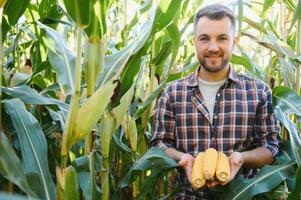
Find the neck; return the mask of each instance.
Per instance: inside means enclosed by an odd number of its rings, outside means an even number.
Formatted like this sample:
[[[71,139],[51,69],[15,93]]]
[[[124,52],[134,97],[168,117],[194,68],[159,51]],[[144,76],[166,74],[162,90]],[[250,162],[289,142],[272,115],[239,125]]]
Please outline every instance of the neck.
[[[215,82],[223,80],[227,78],[229,73],[230,66],[229,64],[226,66],[221,70],[217,72],[210,72],[206,71],[202,66],[200,69],[198,75],[198,77],[206,81],[211,82]]]

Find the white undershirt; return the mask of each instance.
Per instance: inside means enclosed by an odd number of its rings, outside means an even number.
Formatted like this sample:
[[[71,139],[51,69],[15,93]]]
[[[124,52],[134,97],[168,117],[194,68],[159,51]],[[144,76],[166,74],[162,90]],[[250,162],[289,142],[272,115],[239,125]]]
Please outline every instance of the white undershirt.
[[[203,80],[199,78],[199,88],[203,97],[205,104],[209,112],[210,116],[210,120],[212,123],[212,120],[214,108],[216,97],[216,95],[220,87],[225,83],[226,79],[216,82],[210,82]]]

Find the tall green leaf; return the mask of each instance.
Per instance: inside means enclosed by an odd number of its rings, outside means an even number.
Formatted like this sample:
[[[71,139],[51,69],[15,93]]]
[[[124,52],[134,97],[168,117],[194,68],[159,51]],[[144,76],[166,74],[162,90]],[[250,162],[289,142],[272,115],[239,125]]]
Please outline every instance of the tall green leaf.
[[[77,174],[73,166],[69,166],[66,168],[58,168],[56,169],[58,184],[59,182],[58,186],[57,186],[60,199],[65,200],[79,200],[78,186],[77,179]]]
[[[119,126],[124,118],[130,105],[134,94],[135,84],[133,84],[131,88],[130,88],[128,92],[123,95],[118,106],[113,109],[113,113],[115,114],[116,120],[116,127],[120,127]]]
[[[295,160],[299,167],[301,164],[301,141],[299,135],[298,130],[296,126],[289,118],[281,109],[276,107],[276,108],[274,111],[277,118],[281,123],[287,130],[289,134],[290,142],[290,149],[293,155]]]
[[[26,174],[36,178],[39,183],[41,184],[40,187],[32,187],[31,189],[35,192],[40,195],[39,198],[50,200],[55,199],[55,187],[50,174],[48,166],[47,155],[47,143],[44,135],[40,126],[38,122],[33,115],[26,110],[24,103],[17,99],[12,99],[10,100],[5,100],[4,103],[7,112],[11,118],[18,137],[19,142],[21,147],[22,159],[24,165],[24,169]]]
[[[86,137],[91,131],[101,117],[110,102],[112,96],[114,92],[115,86],[116,88],[116,83],[115,83],[110,82],[105,85],[97,90],[87,101],[83,103],[80,109],[77,114],[74,131],[75,131],[75,138],[72,138],[73,140],[72,144]]]
[[[108,7],[108,1],[94,0],[92,0],[90,3],[91,8],[90,13],[90,22],[88,26],[85,30],[85,31],[90,39],[91,40],[98,40],[102,38],[106,32],[107,28],[106,19]]]
[[[153,147],[146,152],[131,168],[128,172],[126,176],[121,180],[119,187],[121,188],[125,187],[130,183],[136,179],[139,171],[144,171],[153,169],[160,170],[165,170],[173,168],[178,167],[178,163],[174,160],[165,154],[163,150],[159,148]]]
[[[74,162],[76,166],[76,170],[78,175],[78,182],[82,190],[86,200],[95,200],[97,195],[98,197],[99,195],[100,194],[96,194],[97,190],[96,179],[95,175],[94,162],[94,154],[93,152],[88,155],[77,158],[76,158]]]
[[[23,190],[28,196],[32,197],[36,197],[36,196],[32,191],[29,186],[24,172],[19,159],[8,140],[6,136],[1,132],[0,153],[0,174]]]
[[[156,10],[155,17],[155,22],[154,31],[157,32],[161,30],[173,22],[173,19],[176,14],[181,7],[181,5],[182,1],[174,0],[160,0],[160,1]]]
[[[291,32],[291,30],[295,23],[299,18],[300,21],[301,15],[301,0],[298,0],[298,3],[296,8],[294,14],[291,24],[290,28],[288,32]]]
[[[131,44],[120,51],[112,55],[106,57],[105,60],[105,65],[103,70],[97,81],[97,87],[98,87],[104,84],[115,76],[120,76],[121,73],[123,69],[128,63],[129,60],[132,55],[140,51],[141,49],[146,43],[150,36],[153,22],[150,20],[144,23],[141,29],[139,36],[132,41]],[[132,65],[129,70],[133,70],[133,69]],[[127,79],[129,79],[129,76],[127,76]],[[134,78],[133,76],[130,77]]]
[[[171,68],[175,62],[178,52],[180,45],[181,36],[179,31],[176,25],[172,23],[172,24],[167,27],[168,32],[170,36],[172,43],[172,51],[170,60],[168,68],[166,75],[167,76],[170,71]]]
[[[76,25],[82,28],[84,28],[88,26],[90,21],[91,9],[90,0],[75,0],[77,1],[71,0],[63,0],[66,9],[68,13],[72,18],[75,21]]]
[[[38,93],[28,86],[26,85],[16,87],[12,88],[6,88],[2,87],[2,91],[12,97],[21,99],[25,104],[42,105],[56,105],[59,107],[60,111],[55,112],[53,111],[49,108],[50,115],[51,114],[55,114],[60,120],[61,126],[63,129],[65,122],[65,118],[66,118],[69,107],[69,105],[60,101],[56,99],[43,96]]]
[[[220,194],[220,199],[227,200],[243,200],[250,199],[257,194],[263,193],[269,191],[273,189],[283,181],[289,177],[293,177],[295,169],[295,161],[287,161],[280,164],[273,166],[268,165],[264,167],[260,170],[260,173],[253,178],[249,179],[245,179],[241,176],[237,177],[226,186],[223,190],[224,192]]]
[[[0,193],[0,200],[38,200],[38,198],[32,198],[19,195],[9,193],[1,192]]]
[[[301,97],[291,89],[287,87],[282,86],[278,86],[274,88],[273,93],[273,103],[275,107],[279,108],[286,113],[291,114],[295,114],[301,116]]]
[[[18,21],[21,16],[22,16],[26,9],[29,4],[30,0],[8,0],[5,5],[4,8],[3,12],[3,16],[1,16],[0,17],[6,18],[8,20],[4,20],[4,24],[3,24],[2,28],[3,38],[4,39],[6,35],[10,28],[12,28]]]
[[[50,13],[53,5],[54,5],[58,2],[55,0],[42,0],[39,7],[39,13],[40,17],[48,17],[48,16]]]
[[[267,12],[272,7],[275,2],[275,0],[265,0],[264,3],[262,12],[262,16],[265,16]]]
[[[48,54],[49,60],[58,77],[58,82],[62,90],[65,94],[73,94],[75,91],[75,56],[67,47],[66,42],[64,38],[61,34],[45,25],[39,22],[37,22],[41,29],[44,29],[46,32],[46,36],[44,39],[46,44],[48,48]]]
[[[240,35],[242,26],[243,18],[244,4],[243,0],[238,0],[238,14],[237,18],[238,22],[238,35]]]
[[[296,172],[296,177],[295,175],[296,183],[295,188],[293,190],[289,195],[287,199],[288,200],[293,200],[300,199],[301,189],[301,167],[299,166]]]

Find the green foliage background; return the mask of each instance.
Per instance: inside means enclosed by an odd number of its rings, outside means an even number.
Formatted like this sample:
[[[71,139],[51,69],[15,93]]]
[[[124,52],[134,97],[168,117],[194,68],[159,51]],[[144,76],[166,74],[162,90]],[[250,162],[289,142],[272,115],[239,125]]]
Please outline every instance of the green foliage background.
[[[181,189],[182,185],[172,185],[170,181],[178,164],[167,156],[159,149],[150,147],[149,143],[151,136],[155,103],[164,86],[191,73],[198,67],[192,42],[194,14],[199,8],[209,2],[200,0],[80,0],[76,1],[70,0],[0,0],[0,63],[1,67],[0,116],[0,199],[173,199],[173,195]],[[238,44],[231,59],[231,63],[237,71],[259,78],[270,84],[273,90],[274,106],[275,112],[281,123],[282,152],[274,166],[265,166],[256,177],[246,180],[239,176],[225,187],[214,188],[218,199],[299,199],[301,191],[300,185],[301,143],[300,139],[301,117],[300,79],[301,47],[301,1],[290,0],[280,1],[273,0],[257,1],[222,1],[236,12],[238,20]]]

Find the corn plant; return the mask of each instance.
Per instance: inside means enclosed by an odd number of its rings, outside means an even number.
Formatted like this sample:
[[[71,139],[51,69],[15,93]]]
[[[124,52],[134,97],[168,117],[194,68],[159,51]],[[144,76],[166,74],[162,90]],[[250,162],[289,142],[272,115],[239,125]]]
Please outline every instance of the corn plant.
[[[171,82],[180,79],[193,72],[198,66],[192,45],[194,13],[208,1],[196,0],[126,0],[122,1],[108,0],[35,0],[0,0],[0,73],[0,101],[0,199],[142,199],[170,199],[181,189],[181,185],[172,185],[171,179],[179,165],[161,150],[150,146],[155,103],[163,88]],[[221,199],[277,199],[281,198],[296,199],[301,192],[300,172],[301,154],[300,127],[301,106],[300,89],[301,40],[301,1],[288,0],[284,1],[246,1],[238,0],[225,3],[236,11],[238,20],[238,44],[230,63],[239,71],[263,80],[270,84],[273,91],[275,113],[281,124],[282,152],[274,165],[263,167],[258,175],[251,179],[245,180],[239,176],[225,187],[214,188]]]

